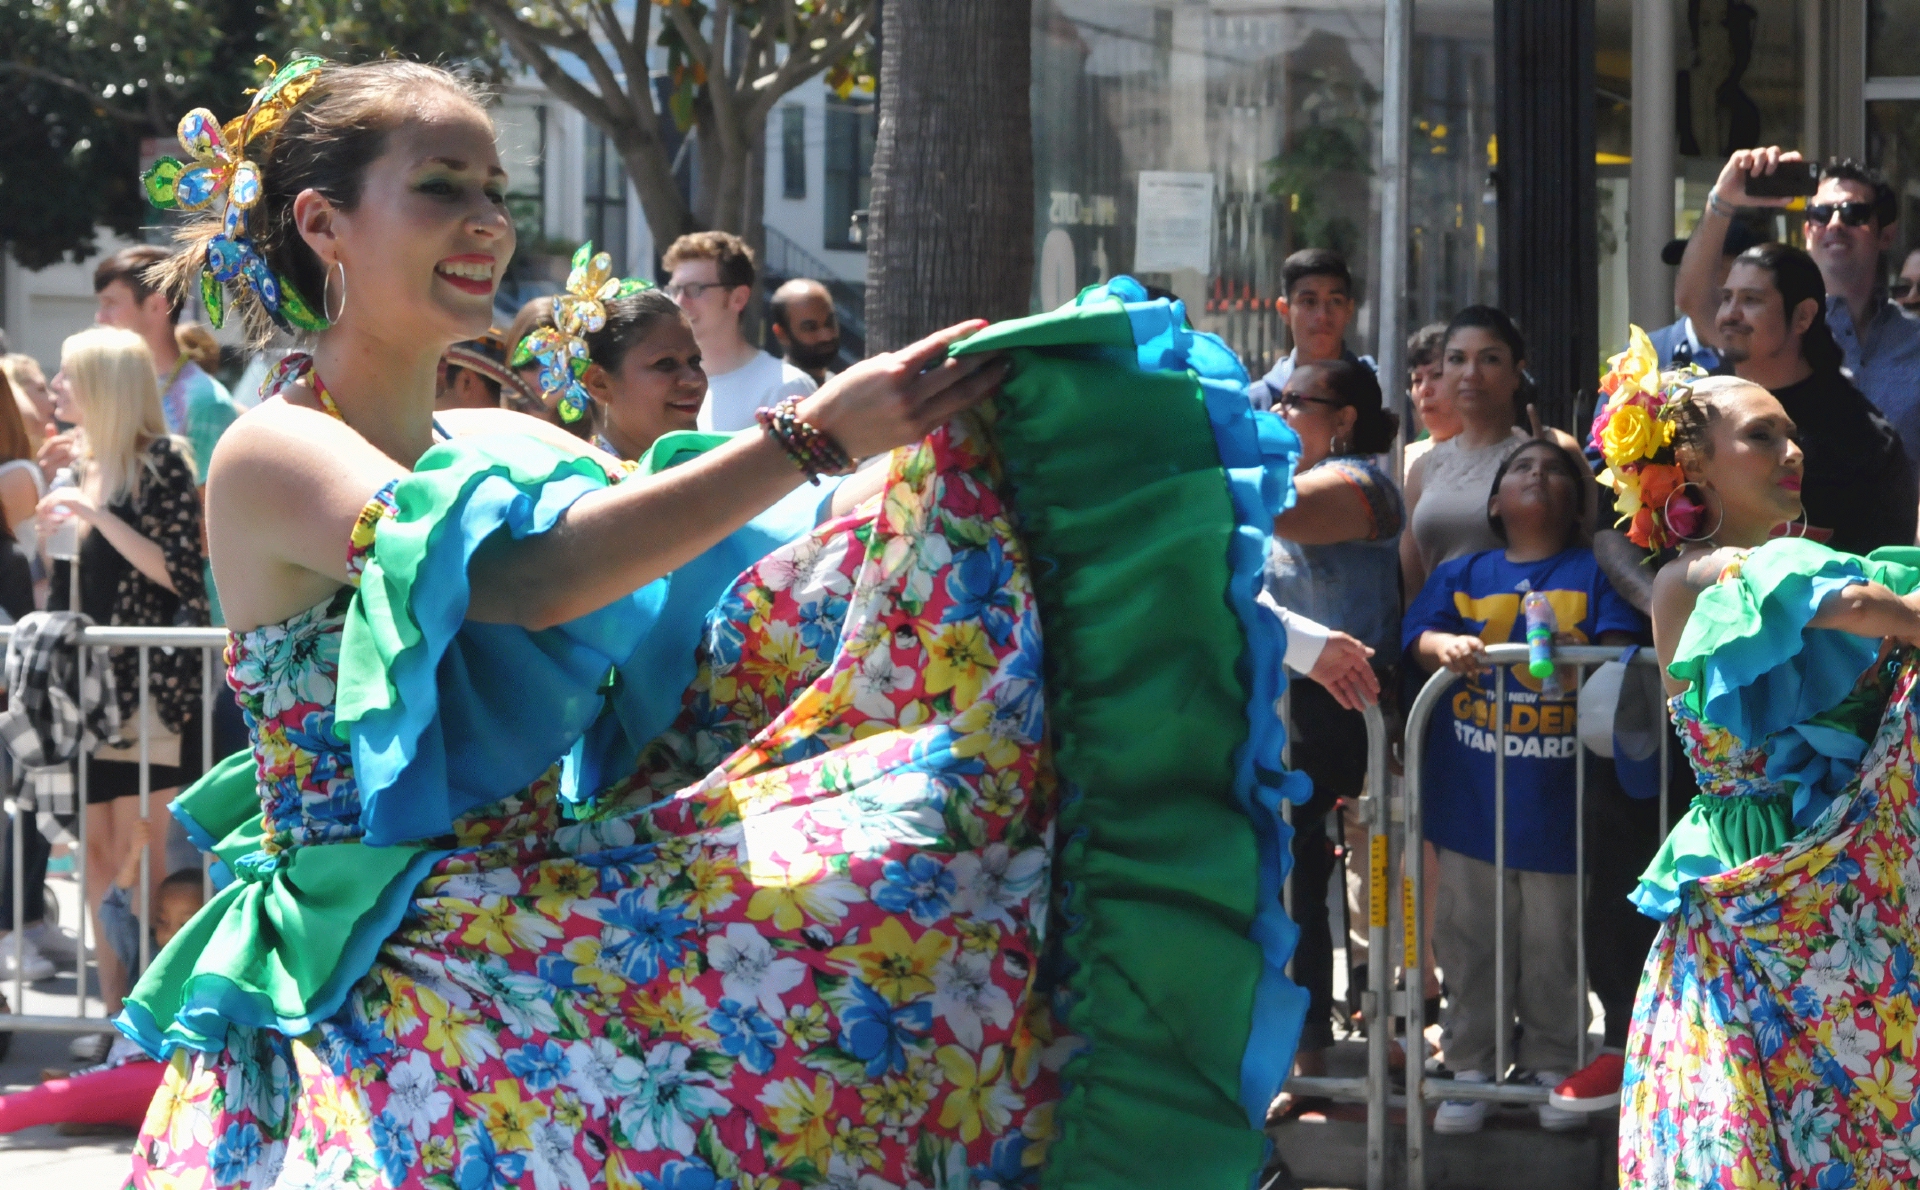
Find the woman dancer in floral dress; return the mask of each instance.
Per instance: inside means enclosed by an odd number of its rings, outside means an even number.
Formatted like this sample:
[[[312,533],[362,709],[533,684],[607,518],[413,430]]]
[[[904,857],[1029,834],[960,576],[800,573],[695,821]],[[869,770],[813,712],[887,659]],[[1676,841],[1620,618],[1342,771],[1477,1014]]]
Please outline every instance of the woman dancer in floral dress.
[[[1276,724],[1279,633],[1254,612],[1262,537],[1286,494],[1292,436],[1246,410],[1244,372],[1129,281],[1035,327],[1015,322],[957,347],[969,324],[862,364],[733,439],[668,435],[635,469],[507,413],[432,419],[434,361],[484,326],[513,238],[486,113],[451,75],[400,62],[346,68],[302,58],[275,75],[236,122],[183,121],[188,162],[161,162],[146,183],[161,204],[208,208],[174,281],[201,284],[210,306],[318,335],[314,352],[282,367],[270,398],[225,437],[209,477],[210,536],[233,637],[228,660],[255,745],[181,798],[178,813],[230,881],[155,962],[119,1025],[172,1066],[135,1150],[135,1185],[711,1188],[1020,1185],[1069,1168],[1085,1184],[1245,1185],[1265,1148],[1254,1124],[1288,1066],[1302,999],[1280,974],[1292,939],[1277,898],[1284,846]],[[622,284],[583,253],[542,358],[559,384]],[[799,482],[905,443],[887,463],[823,498]],[[1195,725],[1168,724],[1162,691],[1130,678],[1150,662],[1180,688]],[[984,418],[968,413],[1009,371],[991,347],[1022,347],[1023,376]],[[1140,409],[1112,442],[1094,441],[1129,386]],[[1161,626],[1177,586],[1179,642]]]
[[[1863,560],[1778,531],[1800,519],[1801,455],[1785,412],[1766,390],[1736,379],[1660,373],[1637,330],[1636,348],[1617,360],[1594,431],[1639,542],[1682,547],[1655,579],[1654,630],[1675,717],[1701,789],[1641,881],[1634,901],[1664,923],[1643,975],[1628,1044],[1620,1137],[1621,1184],[1636,1187],[1899,1187],[1920,1179],[1914,1136],[1914,896],[1920,892],[1913,776],[1917,733],[1910,696],[1917,671],[1910,648],[1920,640],[1919,552],[1884,549]]]

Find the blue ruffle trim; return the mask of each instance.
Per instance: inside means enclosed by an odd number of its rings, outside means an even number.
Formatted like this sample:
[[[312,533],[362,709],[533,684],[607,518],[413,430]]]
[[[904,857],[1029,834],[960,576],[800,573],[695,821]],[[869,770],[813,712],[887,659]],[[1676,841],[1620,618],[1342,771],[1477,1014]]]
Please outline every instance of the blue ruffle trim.
[[[820,502],[818,489],[801,489],[672,574],[583,617],[544,631],[468,621],[469,564],[480,545],[503,528],[517,539],[548,531],[577,499],[606,485],[596,477],[566,472],[539,484],[522,484],[495,468],[475,471],[433,536],[412,586],[408,610],[423,640],[395,657],[387,677],[396,692],[393,704],[348,724],[368,844],[387,845],[445,835],[459,816],[521,790],[561,760],[560,796],[575,807],[586,804],[609,781],[631,770],[641,746],[669,726],[695,673],[695,655],[707,615],[741,573],[772,550],[814,527]],[[402,518],[407,514],[407,480],[396,493]]]
[[[387,845],[448,834],[456,817],[524,788],[567,752],[601,715],[605,680],[617,664],[632,655],[658,615],[664,591],[644,590],[567,624],[537,632],[510,625],[471,623],[465,619],[470,595],[468,568],[479,546],[502,528],[517,539],[548,531],[576,500],[605,486],[605,480],[569,471],[536,485],[522,485],[495,467],[468,476],[454,504],[430,539],[406,608],[423,640],[394,657],[387,678],[396,692],[391,706],[366,713],[349,727],[367,844]],[[408,477],[395,493],[401,519],[408,515]]]
[[[211,856],[218,842],[206,827],[192,817],[179,799],[170,802],[168,808],[174,818],[181,826],[186,836],[196,849]],[[213,857],[208,869],[208,874],[216,893],[224,890],[234,879],[234,875],[223,861]]]
[[[1241,663],[1249,686],[1249,741],[1236,759],[1235,796],[1255,831],[1259,868],[1258,909],[1248,935],[1261,949],[1267,966],[1255,988],[1251,1030],[1241,1066],[1240,1098],[1252,1128],[1262,1128],[1267,1110],[1288,1078],[1308,1007],[1308,993],[1287,978],[1285,971],[1301,932],[1285,913],[1282,891],[1291,862],[1291,829],[1281,818],[1281,800],[1304,805],[1313,793],[1306,775],[1284,770],[1285,726],[1275,710],[1287,683],[1283,662],[1286,646],[1284,626],[1257,604],[1273,520],[1293,504],[1292,476],[1299,457],[1299,440],[1278,416],[1252,410],[1247,397],[1248,378],[1236,355],[1217,336],[1188,329],[1181,301],[1151,300],[1133,278],[1122,276],[1081,295],[1081,303],[1112,296],[1124,303],[1135,334],[1139,365],[1146,370],[1191,372],[1199,380],[1238,522],[1229,549],[1230,601],[1246,633],[1249,648]]]
[[[1804,830],[1814,824],[1857,774],[1868,743],[1854,732],[1814,722],[1795,724],[1766,740],[1767,778],[1792,792],[1792,817],[1795,827]]]
[[[300,1037],[337,1014],[355,983],[372,968],[381,947],[398,929],[412,902],[414,891],[435,864],[451,851],[423,851],[385,888],[373,908],[355,926],[346,947],[329,978],[300,1017],[280,1017],[266,996],[245,990],[217,976],[198,976],[192,995],[165,1029],[138,1003],[129,999],[112,1023],[150,1056],[162,1061],[179,1048],[215,1053],[224,1046],[229,1025],[274,1029],[288,1037]],[[221,890],[214,900],[243,895],[248,885],[244,883]]]
[[[1756,741],[1808,721],[1842,703],[1878,653],[1878,642],[1835,630],[1807,629],[1827,596],[1866,579],[1862,562],[1851,555],[1831,554],[1816,572],[1786,575],[1774,586],[1751,620],[1758,628],[1750,635],[1728,636],[1705,658],[1698,690],[1688,692],[1689,703],[1703,720],[1724,728],[1740,740]],[[1701,599],[1725,597],[1719,587],[1702,593]]]
[[[1675,856],[1674,869],[1679,875],[1678,883],[1672,888],[1646,881],[1639,882],[1628,898],[1642,914],[1656,920],[1665,920],[1680,907],[1687,889],[1702,879],[1728,870],[1724,862],[1715,856],[1704,854]]]

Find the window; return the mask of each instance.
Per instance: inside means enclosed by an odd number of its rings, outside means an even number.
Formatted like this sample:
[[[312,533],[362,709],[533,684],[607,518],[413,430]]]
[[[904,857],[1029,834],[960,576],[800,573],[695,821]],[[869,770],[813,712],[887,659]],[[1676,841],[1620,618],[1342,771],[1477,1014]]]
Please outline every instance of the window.
[[[852,238],[855,213],[867,210],[871,183],[870,178],[876,130],[876,121],[873,104],[869,101],[857,103],[829,103],[826,110],[826,143],[824,213],[824,247],[836,249],[858,249],[863,246]]]
[[[539,105],[529,106],[504,106],[495,112],[499,157],[509,174],[508,205],[520,244],[530,246],[545,239],[544,168],[545,156],[546,107]]]
[[[624,274],[629,266],[627,255],[627,182],[617,149],[607,135],[594,127],[588,132],[584,196],[586,237],[594,243],[596,251],[609,252],[616,272]]]
[[[805,109],[798,105],[788,105],[782,109],[782,157],[783,197],[789,199],[805,199],[806,192]]]

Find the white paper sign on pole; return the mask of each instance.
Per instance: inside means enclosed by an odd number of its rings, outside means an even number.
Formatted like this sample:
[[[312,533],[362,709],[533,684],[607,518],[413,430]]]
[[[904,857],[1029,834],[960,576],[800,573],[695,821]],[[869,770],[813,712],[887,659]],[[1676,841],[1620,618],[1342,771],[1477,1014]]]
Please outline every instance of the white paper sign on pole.
[[[1212,173],[1157,171],[1140,171],[1133,270],[1143,273],[1168,272],[1190,268],[1204,275],[1211,271],[1214,180]]]

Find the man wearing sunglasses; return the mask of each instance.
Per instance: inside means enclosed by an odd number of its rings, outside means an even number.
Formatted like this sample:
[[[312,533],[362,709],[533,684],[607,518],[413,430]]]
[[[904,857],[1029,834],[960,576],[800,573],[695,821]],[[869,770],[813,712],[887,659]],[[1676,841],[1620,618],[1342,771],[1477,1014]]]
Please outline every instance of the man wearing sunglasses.
[[[1909,458],[1920,458],[1920,321],[1906,318],[1884,288],[1882,257],[1893,245],[1898,208],[1892,188],[1876,172],[1850,160],[1839,160],[1822,167],[1817,191],[1807,202],[1804,226],[1807,250],[1818,268],[1827,291],[1825,318],[1853,382],[1897,430]],[[1710,279],[1727,228],[1739,207],[1785,207],[1792,199],[1750,195],[1746,183],[1750,177],[1774,174],[1782,163],[1801,161],[1800,153],[1770,147],[1734,152],[1720,173],[1683,259],[1676,290],[1682,308],[1700,330],[1712,326],[1721,295]]]

